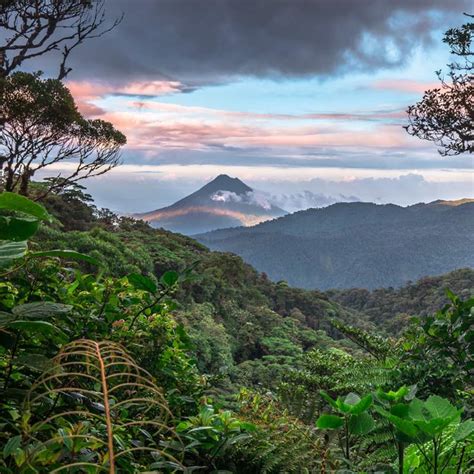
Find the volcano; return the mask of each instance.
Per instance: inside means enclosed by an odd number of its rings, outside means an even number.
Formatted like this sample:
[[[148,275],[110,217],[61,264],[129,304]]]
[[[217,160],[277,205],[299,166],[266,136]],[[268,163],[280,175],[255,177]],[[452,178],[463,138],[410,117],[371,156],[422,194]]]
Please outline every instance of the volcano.
[[[271,219],[285,215],[286,211],[270,203],[263,194],[253,189],[237,178],[232,178],[227,175],[222,174],[195,192],[167,207],[144,213],[134,215],[134,217],[149,222],[154,228],[162,228],[187,235],[192,235],[207,232],[218,229],[240,226],[252,226]]]

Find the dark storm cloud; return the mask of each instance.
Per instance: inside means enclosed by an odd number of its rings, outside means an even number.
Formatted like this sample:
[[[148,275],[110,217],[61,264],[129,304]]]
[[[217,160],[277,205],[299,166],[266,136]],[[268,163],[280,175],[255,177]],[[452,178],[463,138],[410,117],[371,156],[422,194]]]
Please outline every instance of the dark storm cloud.
[[[73,73],[70,78],[93,78],[106,80],[155,79],[171,79],[194,84],[220,82],[236,76],[286,76],[327,75],[351,69],[371,69],[400,64],[416,45],[431,41],[434,27],[446,28],[452,21],[455,25],[463,20],[461,14],[469,4],[464,0],[107,0],[107,14],[111,19],[125,13],[123,23],[112,32],[99,39],[89,41],[76,51],[72,59]]]

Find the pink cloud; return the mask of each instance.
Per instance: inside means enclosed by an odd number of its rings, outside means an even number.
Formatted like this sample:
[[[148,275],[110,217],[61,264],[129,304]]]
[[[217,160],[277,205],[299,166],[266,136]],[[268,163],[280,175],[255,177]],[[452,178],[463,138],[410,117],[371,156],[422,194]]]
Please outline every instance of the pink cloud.
[[[87,118],[104,114],[105,110],[98,106],[92,103],[108,95],[117,94],[156,96],[166,95],[183,90],[183,85],[177,81],[138,81],[122,84],[117,84],[95,81],[68,81],[67,86],[75,99],[79,109]]]
[[[423,94],[427,90],[441,87],[439,83],[427,82],[422,82],[414,80],[402,79],[386,79],[384,80],[379,80],[372,83],[371,87],[375,89],[390,90],[399,92],[412,93],[416,93]]]
[[[129,147],[144,150],[186,149],[191,150],[203,150],[217,146],[226,147],[249,148],[253,147],[288,148],[326,147],[393,148],[409,146],[409,138],[399,126],[373,123],[369,128],[354,128],[347,124],[336,126],[332,124],[316,125],[278,126],[274,123],[260,122],[247,123],[237,120],[221,120],[205,118],[186,118],[172,117],[165,120],[155,116],[130,111],[105,114],[104,118],[115,124],[128,138]]]

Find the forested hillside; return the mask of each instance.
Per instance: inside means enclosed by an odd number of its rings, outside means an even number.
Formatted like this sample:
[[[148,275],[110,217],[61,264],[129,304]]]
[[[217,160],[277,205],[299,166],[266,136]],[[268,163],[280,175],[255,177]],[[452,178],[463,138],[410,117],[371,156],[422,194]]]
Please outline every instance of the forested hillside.
[[[183,472],[196,467],[207,473],[221,468],[233,472],[300,472],[301,462],[312,472],[332,472],[348,463],[360,472],[378,465],[390,471],[398,452],[398,465],[436,462],[469,464],[473,458],[474,423],[462,419],[456,408],[462,401],[467,415],[472,408],[472,299],[464,302],[449,292],[450,306],[419,324],[404,322],[408,330],[400,340],[382,336],[394,324],[388,316],[364,315],[364,308],[342,292],[323,293],[292,288],[284,282],[274,283],[234,255],[209,251],[196,241],[94,208],[82,189],[74,185],[43,200],[51,216],[40,205],[12,193],[0,194],[0,207],[4,211],[0,259],[2,267],[0,330],[1,362],[4,369],[2,416],[5,472],[27,472],[30,464],[44,472],[62,466],[108,465],[109,449],[102,412],[114,433],[124,433],[114,459],[125,471],[139,472],[147,466],[169,472]],[[447,281],[465,294],[470,291],[472,272],[460,271],[429,285],[436,296]],[[388,411],[391,405],[408,410],[427,410],[436,429],[420,424],[415,415],[405,419]],[[346,422],[348,427],[339,434],[346,446],[328,445],[323,430],[340,428]],[[126,407],[128,398],[137,400],[118,416],[106,404],[105,389],[114,393],[109,403]],[[433,301],[421,297],[422,281],[411,294],[421,294],[417,312],[426,312]],[[15,420],[31,411],[35,415],[22,429]],[[393,442],[390,429],[400,429],[405,440]],[[127,451],[128,443],[148,448],[133,455]],[[44,185],[31,185],[32,194],[40,193]],[[332,295],[355,309],[348,309],[331,299]],[[94,425],[96,435],[89,441],[89,431]],[[158,433],[145,427],[149,425],[161,427]],[[438,442],[448,454],[438,454]],[[172,416],[163,418],[162,410],[169,410]],[[399,305],[407,304],[401,291]],[[33,234],[30,243],[19,240]],[[340,414],[327,414],[328,406]],[[414,439],[426,443],[418,448]],[[26,411],[20,401],[26,396]],[[146,409],[147,403],[159,410]]]
[[[426,316],[435,312],[450,302],[445,289],[449,289],[461,297],[468,299],[474,295],[474,270],[468,268],[457,270],[441,276],[426,277],[416,282],[412,282],[400,288],[381,288],[371,291],[361,288],[356,288],[344,290],[330,290],[326,292],[330,299],[348,308],[362,312],[380,327],[385,327],[391,334],[403,331],[412,315]]]
[[[436,202],[411,206],[405,208],[394,205],[378,205],[370,203],[340,203],[325,208],[302,211],[250,228],[240,228],[220,230],[197,236],[198,240],[212,249],[236,253],[259,270],[266,272],[274,281],[283,279],[295,286],[313,289],[348,288],[360,286],[368,289],[401,285],[428,275],[437,275],[459,268],[474,266],[474,258],[471,250],[474,245],[474,202],[469,201],[455,202]],[[457,229],[451,233],[446,229]]]
[[[364,203],[342,204],[298,213],[246,230],[232,229],[200,237],[214,246],[236,250],[258,268],[233,253],[212,251],[197,241],[97,207],[79,181],[103,175],[119,165],[127,138],[113,123],[126,127],[134,106],[151,118],[158,103],[156,94],[183,94],[219,84],[228,74],[201,75],[207,81],[168,80],[162,72],[139,84],[141,63],[153,66],[141,52],[151,44],[154,59],[163,43],[151,40],[156,29],[181,36],[177,21],[155,29],[158,19],[145,16],[158,2],[121,2],[138,22],[133,35],[112,37],[110,55],[95,58],[121,64],[120,55],[137,35],[143,42],[129,67],[121,66],[130,81],[99,93],[86,82],[64,82],[72,70],[70,54],[93,37],[99,47],[103,36],[122,24],[123,14],[108,20],[104,0],[5,0],[0,3],[0,395],[0,473],[5,474],[233,473],[238,474],[465,474],[474,472],[474,324],[473,271],[467,268],[405,285],[399,289],[358,289],[400,285],[417,277],[473,265],[473,201],[435,203],[404,207]],[[470,22],[448,31],[443,39],[459,62],[448,64],[450,83],[427,92],[421,102],[408,108],[410,134],[435,142],[444,156],[472,152],[472,51],[474,24]],[[163,109],[186,116],[186,129],[153,118],[142,128],[134,118],[126,133],[141,133],[130,141],[145,157],[166,143],[174,144],[164,162],[196,140],[195,124],[206,136],[205,147],[227,155],[237,146],[221,146],[216,136],[237,130],[238,137],[257,139],[253,126],[268,115],[216,110],[215,118],[250,120],[245,127],[222,127],[193,115],[202,106],[189,108],[170,103]],[[247,16],[259,38],[265,31],[259,23],[278,24],[293,15],[289,4],[257,2],[255,12],[264,12],[264,23],[237,2],[219,2],[219,8],[191,8],[183,2],[159,2],[164,9],[184,8],[185,24],[210,29],[212,44],[218,36],[199,11],[225,16],[225,28],[217,26],[237,50],[239,31],[231,29],[233,19]],[[250,191],[243,183],[221,176],[211,193],[222,191],[222,181],[228,182],[231,193],[242,189],[234,212]],[[194,36],[182,35],[192,54],[192,70],[203,66]],[[264,133],[272,147],[286,131],[287,125]],[[94,54],[87,54],[88,64],[80,72],[94,74]],[[186,51],[174,47],[164,51],[181,60]],[[83,91],[78,105],[68,87]],[[276,120],[294,120],[297,115],[279,113]],[[48,68],[49,74],[30,72],[39,64]],[[279,21],[266,21],[276,8],[280,13]],[[155,138],[168,124],[167,139]],[[151,20],[152,30],[143,30],[142,21]],[[348,291],[316,289],[357,287]],[[358,123],[363,114],[349,115]],[[226,64],[237,63],[227,54]],[[359,36],[345,35],[352,43]]]
[[[181,272],[193,266],[193,279],[184,283],[175,296],[180,305],[173,313],[190,331],[191,338],[199,354],[198,360],[201,370],[242,379],[248,376],[260,381],[270,369],[283,373],[285,368],[273,362],[272,357],[286,357],[292,360],[304,351],[323,341],[326,337],[322,330],[335,335],[330,319],[335,318],[364,327],[372,327],[365,316],[351,311],[332,301],[323,293],[292,288],[285,283],[274,283],[235,255],[211,251],[191,238],[159,229],[154,229],[146,223],[127,218],[119,218],[110,213],[95,210],[88,205],[89,197],[77,187],[59,194],[51,195],[45,201],[46,206],[57,219],[55,224],[41,229],[34,241],[36,249],[47,250],[59,247],[84,253],[98,260],[107,274],[118,277],[131,273],[139,273],[154,278],[169,270]],[[267,377],[269,382],[277,383],[280,377],[277,373]],[[63,221],[69,230],[64,232]]]

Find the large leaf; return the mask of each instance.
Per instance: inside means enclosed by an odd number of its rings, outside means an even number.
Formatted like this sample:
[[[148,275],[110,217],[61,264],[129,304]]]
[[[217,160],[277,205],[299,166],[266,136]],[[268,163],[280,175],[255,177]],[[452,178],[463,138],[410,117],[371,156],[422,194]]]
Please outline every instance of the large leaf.
[[[0,240],[21,241],[26,240],[36,233],[38,229],[39,223],[38,219],[26,218],[22,218],[11,216],[0,216]]]
[[[34,319],[45,318],[67,313],[71,310],[72,306],[63,304],[50,302],[41,301],[37,302],[28,303],[16,306],[12,309],[12,313],[16,316],[21,319],[29,320]]]
[[[48,213],[44,207],[36,203],[25,197],[15,193],[8,192],[4,192],[0,194],[0,209],[5,209],[14,211],[18,211],[29,215],[34,217],[40,220],[44,220],[48,221],[51,220],[51,216]]]
[[[370,394],[366,396],[359,400],[359,402],[352,406],[350,410],[350,413],[354,415],[358,415],[365,411],[372,405],[373,399],[371,395]],[[347,403],[347,398],[346,401]]]
[[[373,430],[374,426],[375,426],[373,418],[367,413],[361,413],[356,415],[352,415],[349,420],[349,429],[350,433],[357,435],[364,435],[368,433]]]
[[[50,367],[51,367],[52,363],[50,359],[41,354],[34,354],[26,353],[22,354],[16,358],[15,363],[17,365],[23,365],[35,369],[39,371],[43,371]]]
[[[471,419],[459,424],[454,434],[454,439],[458,442],[462,441],[466,439],[470,436],[474,434],[474,420]]]
[[[417,435],[419,430],[411,420],[403,419],[389,412],[378,406],[374,406],[375,411],[388,420],[396,427],[398,431],[411,438],[415,438]]]
[[[23,241],[17,242],[0,240],[0,267],[5,266],[11,263],[11,262],[24,256],[27,250],[27,242]]]
[[[173,271],[167,271],[161,276],[160,281],[160,282],[166,286],[170,287],[174,285],[178,280],[179,279],[179,275],[177,272]]]
[[[322,414],[318,419],[316,423],[316,426],[321,429],[337,429],[343,426],[344,422],[344,419],[338,416],[334,415],[330,415]]]
[[[156,284],[150,278],[136,273],[132,273],[127,276],[128,281],[137,289],[149,292],[154,294],[157,290]]]
[[[52,324],[48,322],[44,321],[33,321],[21,320],[18,320],[7,323],[6,327],[11,329],[15,329],[31,333],[39,333],[45,335],[59,334],[64,337],[65,335],[59,328]]]
[[[32,252],[28,255],[35,258],[40,257],[57,257],[62,258],[68,260],[75,260],[84,261],[93,265],[99,266],[100,265],[98,261],[92,257],[88,255],[77,252],[73,250],[51,250],[47,251]]]
[[[430,414],[434,418],[448,418],[452,419],[457,415],[458,411],[448,400],[438,396],[432,395],[426,400],[424,404],[426,409]]]

